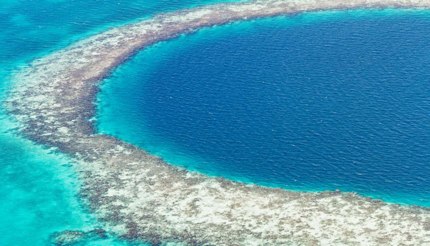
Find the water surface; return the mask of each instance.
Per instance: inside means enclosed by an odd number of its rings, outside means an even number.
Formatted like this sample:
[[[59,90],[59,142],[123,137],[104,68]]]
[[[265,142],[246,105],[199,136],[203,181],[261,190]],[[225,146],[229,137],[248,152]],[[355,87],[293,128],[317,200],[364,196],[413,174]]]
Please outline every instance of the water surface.
[[[335,190],[352,191],[393,202],[426,206],[430,205],[430,41],[430,13],[426,11],[409,11],[388,10],[384,11],[359,11],[320,13],[253,21],[206,29],[197,33],[153,46],[122,66],[104,84],[99,100],[99,130],[138,145],[171,163],[211,175],[260,184],[299,190]]]

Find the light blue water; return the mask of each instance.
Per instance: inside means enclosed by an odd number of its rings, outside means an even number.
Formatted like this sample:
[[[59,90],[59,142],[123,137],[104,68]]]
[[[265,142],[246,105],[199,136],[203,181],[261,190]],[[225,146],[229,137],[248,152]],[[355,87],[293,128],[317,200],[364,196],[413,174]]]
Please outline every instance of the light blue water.
[[[64,157],[54,154],[19,137],[10,130],[15,126],[6,116],[4,112],[0,107],[0,194],[2,198],[0,206],[0,245],[49,245],[49,238],[52,233],[68,229],[75,230],[89,230],[98,226],[79,201],[77,191],[78,183],[68,160]],[[1,98],[10,84],[9,76],[16,68],[37,57],[63,47],[78,39],[106,28],[110,26],[134,20],[138,18],[145,18],[156,13],[203,4],[217,2],[212,0],[183,0],[179,1],[165,0],[156,1],[130,0],[113,1],[105,0],[94,1],[86,0],[41,0],[35,1],[1,0],[0,5],[0,86]],[[84,242],[78,245],[126,245],[128,242],[121,242],[114,238],[103,239]]]
[[[430,204],[430,93],[430,11],[366,11],[301,15],[290,18],[276,18],[207,29],[191,35],[151,47],[120,68],[106,81],[99,99],[99,127],[101,131],[138,145],[174,164],[211,175],[221,176],[243,181],[300,190],[336,190],[352,191],[393,202],[426,206]]]

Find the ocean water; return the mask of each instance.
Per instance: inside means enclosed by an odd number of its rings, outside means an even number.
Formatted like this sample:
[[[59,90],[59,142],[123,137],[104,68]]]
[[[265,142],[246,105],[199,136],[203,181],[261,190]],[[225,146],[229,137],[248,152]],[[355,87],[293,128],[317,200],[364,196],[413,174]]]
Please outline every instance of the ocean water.
[[[113,135],[139,146],[173,164],[214,176],[220,176],[241,181],[296,190],[316,191],[329,190],[350,191],[391,202],[413,205],[430,206],[430,38],[430,12],[405,10],[361,11],[317,13],[245,22],[210,28],[150,47],[120,67],[104,83],[99,99],[98,127],[101,132]]]
[[[79,183],[74,172],[71,161],[66,157],[22,138],[14,130],[15,124],[0,107],[0,194],[2,198],[0,206],[0,245],[5,246],[36,245],[51,245],[50,237],[53,233],[65,230],[91,230],[99,226],[92,216],[81,203],[78,196]],[[34,1],[2,0],[0,4],[0,99],[4,98],[11,83],[10,76],[19,68],[35,58],[62,48],[77,40],[115,25],[149,17],[157,13],[204,4],[219,2],[211,0],[161,0],[157,1],[129,0],[114,1],[104,0],[93,1],[87,0],[42,0]],[[110,236],[106,239],[90,239],[75,245],[127,245],[131,244]]]

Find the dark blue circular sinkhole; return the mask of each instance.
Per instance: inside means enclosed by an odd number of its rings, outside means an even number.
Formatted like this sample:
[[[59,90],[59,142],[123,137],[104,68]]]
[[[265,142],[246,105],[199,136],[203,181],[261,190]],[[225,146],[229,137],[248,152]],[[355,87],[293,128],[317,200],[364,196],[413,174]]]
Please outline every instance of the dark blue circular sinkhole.
[[[298,15],[294,17],[275,18],[206,29],[195,34],[159,44],[146,50],[119,68],[103,87],[99,103],[99,127],[101,131],[138,145],[169,162],[208,174],[261,184],[303,190],[340,190],[354,191],[392,201],[426,205],[430,204],[430,16],[428,12],[387,10]]]

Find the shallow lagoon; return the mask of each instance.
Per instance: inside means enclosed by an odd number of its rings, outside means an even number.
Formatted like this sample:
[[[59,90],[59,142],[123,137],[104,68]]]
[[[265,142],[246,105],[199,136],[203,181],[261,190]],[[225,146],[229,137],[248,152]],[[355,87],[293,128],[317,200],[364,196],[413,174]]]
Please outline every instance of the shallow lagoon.
[[[99,100],[99,128],[101,132],[111,134],[141,147],[171,163],[211,175],[226,177],[242,181],[299,190],[336,190],[352,191],[393,202],[426,206],[430,205],[429,175],[430,148],[427,144],[430,139],[430,97],[428,39],[430,19],[428,11],[357,11],[298,15],[292,18],[275,18],[206,29],[194,34],[153,46],[119,68],[104,84]]]

